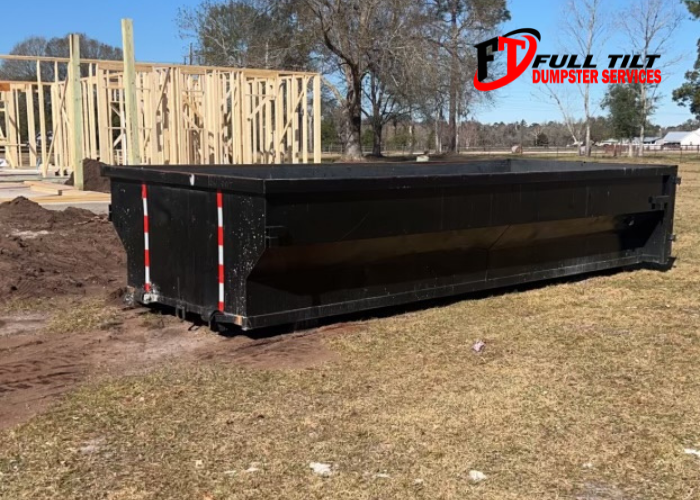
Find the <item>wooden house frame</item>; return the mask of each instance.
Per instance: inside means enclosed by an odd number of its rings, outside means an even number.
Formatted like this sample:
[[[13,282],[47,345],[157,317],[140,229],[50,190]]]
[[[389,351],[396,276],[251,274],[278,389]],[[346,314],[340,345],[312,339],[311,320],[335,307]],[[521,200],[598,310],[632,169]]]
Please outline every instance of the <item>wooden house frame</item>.
[[[0,59],[29,61],[36,64],[37,81],[27,82],[0,82],[0,155],[11,168],[39,168],[44,176],[51,174],[68,175],[85,158],[99,159],[108,164],[204,164],[321,163],[321,76],[316,73],[148,63],[129,63],[128,54],[133,53],[125,36],[125,61],[82,60],[73,49],[69,58],[0,55]],[[54,81],[44,82],[41,78],[43,65],[52,65]],[[78,37],[72,34],[71,45],[77,47]]]

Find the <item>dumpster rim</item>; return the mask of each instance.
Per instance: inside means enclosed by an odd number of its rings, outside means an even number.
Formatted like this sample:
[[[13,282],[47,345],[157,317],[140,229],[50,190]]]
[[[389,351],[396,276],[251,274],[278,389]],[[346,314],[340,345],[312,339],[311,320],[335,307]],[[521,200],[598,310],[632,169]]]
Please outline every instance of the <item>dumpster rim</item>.
[[[477,172],[434,173],[426,175],[414,175],[398,176],[389,172],[386,176],[360,177],[300,177],[278,178],[248,177],[237,175],[226,175],[202,172],[194,173],[186,168],[193,169],[220,168],[225,167],[259,169],[263,168],[272,169],[269,165],[212,165],[206,166],[178,165],[119,166],[101,165],[102,175],[110,178],[148,183],[176,185],[199,189],[214,189],[257,194],[295,192],[311,192],[439,188],[502,184],[554,182],[567,182],[585,180],[603,180],[648,177],[656,177],[660,175],[677,175],[678,165],[664,164],[626,164],[556,161],[543,161],[565,165],[594,165],[598,168],[543,171]],[[347,166],[347,164],[326,164],[324,168],[335,168]],[[296,168],[276,165],[272,168],[289,169]],[[407,165],[388,163],[379,166]],[[469,162],[450,164],[458,167]],[[523,162],[534,162],[534,160],[519,160]]]

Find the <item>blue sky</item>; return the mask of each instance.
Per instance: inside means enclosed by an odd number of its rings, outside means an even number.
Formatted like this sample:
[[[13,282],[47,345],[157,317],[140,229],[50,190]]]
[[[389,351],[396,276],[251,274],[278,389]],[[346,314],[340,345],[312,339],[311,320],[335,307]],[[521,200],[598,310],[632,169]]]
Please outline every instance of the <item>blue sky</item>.
[[[8,53],[15,43],[30,35],[62,36],[69,32],[80,31],[109,44],[121,45],[120,18],[130,17],[134,20],[136,55],[139,61],[166,62],[182,62],[186,52],[187,42],[179,38],[176,22],[178,8],[196,5],[198,0],[122,0],[101,2],[93,0],[63,0],[54,2],[26,0],[21,2],[7,2],[3,7],[3,19],[14,21],[3,23],[0,33],[0,53]],[[485,122],[525,120],[530,123],[560,118],[559,110],[532,84],[529,72],[498,92],[495,104],[474,109],[471,117]],[[663,54],[670,58],[676,56],[683,58],[678,64],[663,74],[663,81],[660,87],[661,101],[653,121],[663,126],[674,125],[693,117],[687,110],[676,105],[670,98],[671,91],[682,83],[684,72],[692,66],[696,53],[696,43],[700,35],[700,22],[691,20],[687,19],[676,33],[673,54]],[[539,53],[558,53],[560,37],[559,18],[564,2],[551,0],[516,0],[508,3],[513,19],[503,27],[503,33],[522,27],[537,28],[542,35]],[[597,59],[602,62],[607,60],[606,54],[628,52],[621,36],[613,34],[602,54]],[[611,11],[624,12],[635,0],[611,0],[606,4]],[[605,87],[601,85],[595,91],[594,107],[597,113],[604,114],[597,105]]]

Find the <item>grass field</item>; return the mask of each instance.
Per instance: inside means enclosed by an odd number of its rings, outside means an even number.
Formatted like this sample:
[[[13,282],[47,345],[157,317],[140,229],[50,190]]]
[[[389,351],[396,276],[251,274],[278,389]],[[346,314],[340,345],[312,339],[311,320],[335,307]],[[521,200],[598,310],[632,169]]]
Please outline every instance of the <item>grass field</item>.
[[[700,163],[683,164],[676,221],[675,268],[665,273],[645,270],[604,276],[442,306],[387,318],[358,322],[354,328],[309,332],[320,348],[333,352],[332,360],[307,369],[267,370],[222,363],[170,364],[152,373],[90,384],[69,395],[62,404],[25,424],[0,434],[0,497],[6,499],[247,499],[251,498],[444,499],[524,500],[559,499],[608,500],[700,498],[700,457],[684,452],[700,446]],[[331,475],[322,478],[309,467],[313,461],[331,465]],[[470,348],[480,338],[487,345],[480,355]],[[475,469],[487,477],[476,483],[468,474]]]

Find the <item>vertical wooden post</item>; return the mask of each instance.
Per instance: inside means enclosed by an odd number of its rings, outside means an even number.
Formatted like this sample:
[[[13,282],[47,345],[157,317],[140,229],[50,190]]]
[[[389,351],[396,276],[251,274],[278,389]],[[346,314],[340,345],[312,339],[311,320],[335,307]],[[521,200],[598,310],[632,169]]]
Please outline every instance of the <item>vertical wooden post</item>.
[[[96,69],[97,78],[96,81],[97,105],[97,116],[99,132],[98,137],[99,142],[98,155],[101,161],[108,163],[113,163],[111,152],[112,131],[110,127],[111,109],[111,105],[109,95],[112,91],[108,89],[109,85],[108,78],[105,71],[98,67]]]
[[[77,189],[83,190],[84,186],[83,181],[83,124],[82,95],[80,72],[80,56],[79,35],[75,34],[69,35],[70,47],[70,60],[69,65],[68,78],[70,93],[69,109],[70,125],[70,133],[71,137],[70,146],[72,151],[71,162],[74,175],[74,184]]]
[[[8,125],[7,132],[6,160],[11,168],[20,168],[21,154],[19,134],[20,129],[17,122],[18,114],[19,116],[16,98],[17,91],[11,85],[8,92],[8,96],[6,112],[8,117],[7,124]]]
[[[89,74],[86,86],[87,92],[87,100],[88,110],[87,115],[90,126],[87,128],[90,146],[89,152],[92,159],[98,159],[99,155],[99,150],[97,140],[97,131],[98,127],[96,122],[95,105],[95,92],[97,79],[96,72],[96,65],[90,63],[89,68]]]
[[[20,92],[22,92],[21,87],[16,87],[14,91],[15,119],[17,134],[16,140],[18,168],[24,168],[24,162],[22,148],[23,150],[22,140],[23,118],[26,120],[26,117],[22,116],[21,111],[19,95],[20,97]]]
[[[274,163],[272,154],[272,150],[274,146],[274,135],[272,131],[272,106],[273,82],[272,78],[268,76],[265,81],[265,128],[265,143],[264,147],[265,155],[265,163]]]
[[[48,161],[48,157],[47,153],[48,141],[46,126],[45,101],[44,88],[41,73],[41,64],[38,60],[36,64],[37,74],[37,81],[39,105],[39,117],[41,140],[41,158],[42,176],[47,177]]]
[[[136,78],[133,31],[133,21],[130,19],[122,19],[122,34],[124,66],[124,88],[126,113],[126,138],[128,153],[127,163],[130,165],[137,165],[141,163],[140,156],[139,118],[136,91]]]
[[[321,163],[321,84],[320,75],[315,75],[313,83],[313,123],[314,131],[313,140],[314,154],[313,153],[314,163]]]
[[[283,100],[282,81],[278,73],[275,77],[275,128],[274,135],[275,141],[274,145],[275,155],[275,163],[278,164],[282,163],[282,159],[283,139],[282,139],[284,127],[283,108]]]
[[[298,133],[299,117],[298,112],[299,106],[298,102],[299,94],[299,90],[298,79],[296,75],[293,75],[290,80],[291,84],[290,94],[291,96],[291,110],[290,121],[291,125],[290,132],[292,140],[292,149],[291,153],[292,163],[295,164],[299,162],[298,151],[299,153],[299,140]]]
[[[309,79],[304,75],[301,79],[302,83],[300,91],[302,95],[301,102],[301,136],[302,158],[303,163],[308,163],[309,138],[308,137],[308,95]]]
[[[36,129],[34,107],[34,84],[27,84],[26,88],[26,92],[28,135],[30,166],[33,167],[37,167],[37,158],[36,135]]]
[[[242,163],[247,164],[253,163],[252,158],[252,153],[251,130],[252,126],[251,117],[251,85],[242,71],[239,73],[240,77],[240,87],[241,85],[240,95],[242,100],[241,115],[242,159]]]

